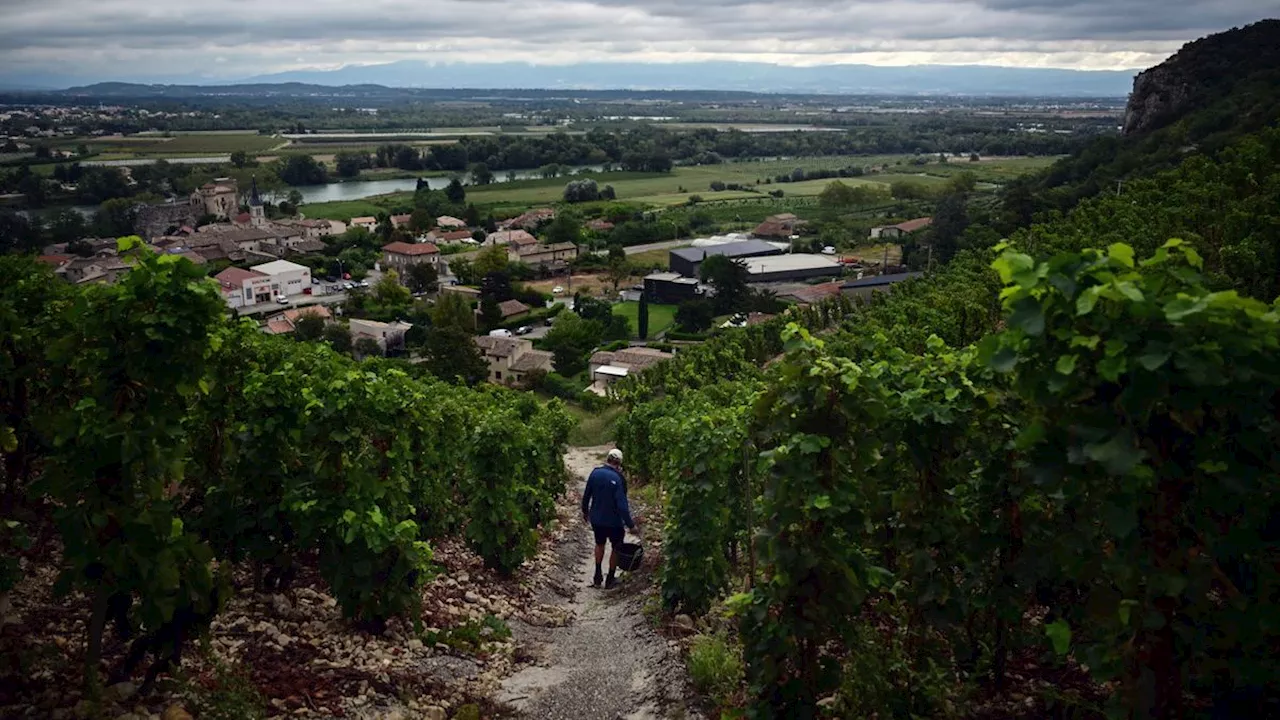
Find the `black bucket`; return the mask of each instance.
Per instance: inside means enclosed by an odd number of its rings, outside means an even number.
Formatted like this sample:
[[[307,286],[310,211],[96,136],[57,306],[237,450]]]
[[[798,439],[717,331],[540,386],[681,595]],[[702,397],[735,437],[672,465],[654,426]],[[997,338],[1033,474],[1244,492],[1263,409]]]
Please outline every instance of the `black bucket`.
[[[636,543],[629,543],[623,542],[619,548],[618,553],[618,567],[627,572],[633,572],[637,570],[641,567],[643,556],[643,547]]]

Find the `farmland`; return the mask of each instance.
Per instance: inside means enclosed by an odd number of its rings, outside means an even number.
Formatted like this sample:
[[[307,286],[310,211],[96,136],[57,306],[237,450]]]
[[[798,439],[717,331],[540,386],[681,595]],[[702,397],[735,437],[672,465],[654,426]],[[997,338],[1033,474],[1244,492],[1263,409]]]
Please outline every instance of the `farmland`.
[[[67,142],[68,146],[73,147],[80,143],[87,145],[92,152],[112,155],[116,160],[128,157],[179,157],[191,155],[206,155],[227,154],[237,151],[252,153],[264,152],[286,143],[281,138],[253,133],[190,133],[186,134],[176,134],[171,137],[152,136],[104,137],[83,139]]]
[[[806,205],[834,180],[824,179],[782,183],[774,182],[775,176],[790,175],[798,168],[806,172],[834,170],[854,165],[878,170],[862,177],[840,179],[846,185],[864,185],[882,189],[887,195],[890,184],[903,182],[930,187],[942,187],[950,177],[969,170],[981,181],[1002,181],[1048,166],[1053,158],[1002,158],[977,162],[957,161],[946,164],[911,165],[913,156],[886,155],[801,158],[694,166],[679,166],[669,173],[612,172],[582,174],[573,178],[587,177],[614,188],[617,198],[661,209],[689,204],[691,197],[697,195],[708,209],[723,201],[745,206]],[[556,203],[562,199],[564,186],[572,177],[522,180],[468,188],[467,201],[495,210],[515,210],[529,206]],[[370,214],[411,200],[409,192],[357,201],[308,205],[308,216],[343,220],[356,214]],[[732,190],[710,191],[713,182],[746,186],[758,191]],[[783,199],[768,197],[768,191],[782,191]]]

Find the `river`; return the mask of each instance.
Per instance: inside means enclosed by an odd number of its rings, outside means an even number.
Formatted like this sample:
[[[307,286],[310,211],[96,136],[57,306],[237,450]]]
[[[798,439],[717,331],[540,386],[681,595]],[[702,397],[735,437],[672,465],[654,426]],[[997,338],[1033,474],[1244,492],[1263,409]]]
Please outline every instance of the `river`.
[[[297,189],[302,195],[304,204],[356,200],[398,192],[411,192],[416,188],[417,180],[413,178],[402,179],[364,180],[286,188],[277,193],[278,199],[283,198],[289,190]],[[541,178],[540,171],[533,169],[514,172],[514,177],[510,177],[508,172],[495,173],[494,183]],[[424,178],[432,189],[443,189],[451,182],[450,176]],[[578,172],[584,170],[592,172],[602,172],[602,165],[571,167],[567,172]],[[70,206],[90,218],[98,208],[92,206]],[[59,206],[37,210],[35,214],[50,215],[69,206]],[[570,175],[561,175],[565,182],[574,178]],[[28,215],[30,211],[20,210],[19,214]]]

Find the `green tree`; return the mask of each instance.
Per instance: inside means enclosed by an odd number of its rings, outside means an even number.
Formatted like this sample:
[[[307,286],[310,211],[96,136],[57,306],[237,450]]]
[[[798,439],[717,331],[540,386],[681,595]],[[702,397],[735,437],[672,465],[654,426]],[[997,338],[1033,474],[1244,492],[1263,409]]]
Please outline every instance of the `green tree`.
[[[959,173],[953,177],[948,184],[949,192],[959,194],[966,194],[971,193],[975,190],[977,183],[977,177],[973,172],[965,170]]]
[[[492,274],[506,272],[509,260],[506,248],[495,245],[484,249],[472,260],[472,268],[474,275],[482,278]]]
[[[467,385],[474,385],[485,380],[488,374],[488,366],[469,330],[457,324],[450,324],[430,327],[422,356],[426,369],[434,375],[448,382]]]
[[[348,152],[340,152],[335,155],[335,171],[339,177],[348,178],[352,178],[357,177],[362,169],[368,166],[368,155],[364,153]]]
[[[705,259],[700,266],[700,278],[703,282],[711,284],[715,291],[714,304],[717,313],[724,314],[739,310],[743,301],[747,297],[749,275],[745,264],[722,255],[714,255]]]
[[[423,208],[415,208],[410,215],[409,225],[409,229],[415,233],[420,234],[425,233],[433,227],[435,222],[435,218]]]
[[[382,348],[376,340],[367,336],[361,336],[355,342],[353,349],[353,355],[359,359],[382,356],[383,352]]]
[[[502,314],[499,302],[492,295],[483,297],[480,303],[480,321],[483,329],[490,330],[498,327],[502,322]]]
[[[544,346],[553,353],[553,365],[558,374],[568,377],[576,375],[584,371],[587,367],[588,356],[600,342],[603,336],[603,328],[600,322],[593,320],[587,320],[573,313],[562,313],[544,339]]]
[[[487,185],[492,183],[494,179],[494,175],[485,162],[477,162],[472,165],[470,171],[472,182],[477,185]]]
[[[230,155],[230,163],[237,168],[244,168],[248,163],[248,156],[246,152],[242,150],[235,150]]]
[[[290,155],[279,164],[276,171],[281,180],[287,184],[296,186],[322,184],[328,181],[327,172],[323,163],[318,162],[311,155]]]
[[[94,216],[93,227],[95,234],[101,237],[119,237],[133,233],[138,203],[131,199],[117,198],[103,202]]]
[[[649,310],[648,306],[647,293],[642,291],[637,314],[638,336],[642,341],[648,339],[649,331]]]
[[[445,189],[446,196],[451,203],[456,204],[461,204],[465,202],[466,196],[466,189],[458,178],[454,177],[450,182]]]
[[[325,321],[317,313],[303,312],[294,323],[294,334],[295,338],[301,341],[317,341],[323,338],[325,331]]]
[[[476,323],[475,315],[467,299],[460,294],[448,292],[441,294],[433,305],[430,314],[432,326],[437,328],[452,327],[458,328],[469,334],[474,331]]]
[[[434,291],[437,287],[438,275],[434,266],[430,263],[424,262],[409,265],[405,271],[405,281],[410,291],[416,294]]]
[[[675,320],[683,331],[694,333],[704,332],[709,329],[716,312],[710,300],[700,298],[684,301],[678,305]]]
[[[344,354],[349,353],[352,347],[353,343],[351,332],[346,325],[338,323],[334,323],[326,326],[323,331],[323,338],[326,343],[336,351]]]
[[[582,227],[578,217],[562,209],[546,229],[546,241],[554,244],[567,242],[577,244],[581,243]]]

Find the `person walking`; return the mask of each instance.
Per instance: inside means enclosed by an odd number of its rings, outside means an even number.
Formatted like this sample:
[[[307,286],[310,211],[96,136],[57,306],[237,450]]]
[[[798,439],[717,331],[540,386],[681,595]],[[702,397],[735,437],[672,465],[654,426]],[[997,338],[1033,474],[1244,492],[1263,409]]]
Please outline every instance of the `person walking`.
[[[594,532],[595,542],[594,558],[595,568],[592,585],[599,588],[603,580],[606,589],[614,587],[619,548],[624,539],[626,529],[636,530],[636,524],[631,515],[627,496],[626,483],[621,470],[623,453],[616,448],[609,451],[605,465],[595,468],[587,479],[582,498],[583,521],[590,524]],[[606,540],[611,546],[607,580],[602,573],[602,564]]]

